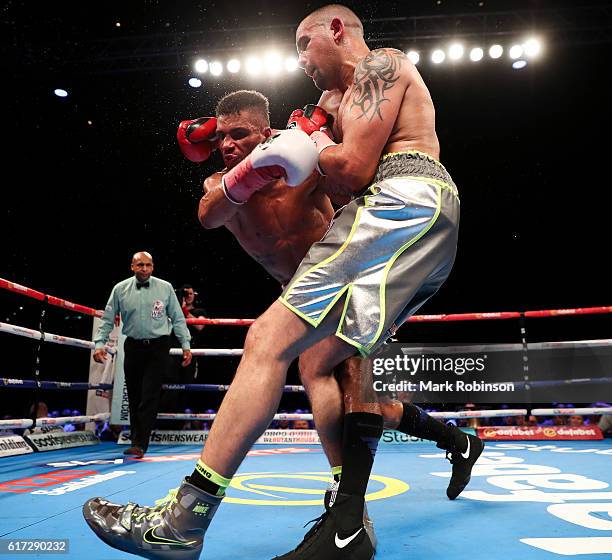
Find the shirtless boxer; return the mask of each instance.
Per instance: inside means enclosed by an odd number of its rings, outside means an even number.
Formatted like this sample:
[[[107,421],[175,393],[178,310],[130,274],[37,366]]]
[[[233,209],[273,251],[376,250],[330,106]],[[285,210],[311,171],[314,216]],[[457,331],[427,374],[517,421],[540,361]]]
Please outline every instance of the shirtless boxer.
[[[438,289],[450,272],[455,255],[458,221],[457,189],[446,171],[438,162],[431,100],[416,70],[399,51],[370,51],[364,41],[361,23],[349,9],[335,6],[319,9],[301,23],[296,36],[301,63],[322,90],[344,92],[336,129],[341,143],[336,145],[315,131],[309,137],[299,130],[283,131],[261,145],[223,177],[223,197],[240,205],[276,178],[285,177],[289,187],[302,183],[317,166],[334,181],[347,186],[356,197],[342,212],[323,239],[313,245],[281,296],[249,329],[240,366],[220,409],[194,474],[182,483],[177,494],[155,508],[115,505],[99,498],[84,504],[84,516],[97,535],[112,546],[151,558],[197,558],[202,548],[203,537],[226,487],[249,448],[269,423],[278,406],[289,363],[307,349],[332,334],[318,353],[322,371],[328,371],[358,350],[366,355],[376,350],[396,323],[413,312]],[[363,498],[377,442],[382,431],[382,417],[374,411],[347,414],[344,425],[343,474],[333,507],[306,548],[286,556],[298,558],[344,558],[371,560],[374,547],[363,530]],[[317,144],[317,158],[304,140],[304,136]],[[373,255],[382,266],[365,268]]]
[[[283,286],[290,280],[311,245],[322,238],[329,226],[333,213],[329,198],[320,186],[321,176],[315,172],[299,187],[288,189],[282,180],[275,181],[254,195],[243,206],[230,203],[221,191],[221,179],[224,173],[248,155],[261,139],[270,134],[267,98],[255,91],[238,91],[227,95],[218,103],[216,124],[213,128],[208,118],[183,121],[179,130],[179,142],[187,157],[200,161],[209,158],[211,148],[219,148],[227,169],[209,176],[204,183],[204,195],[199,203],[198,218],[205,228],[227,227],[246,252]],[[341,451],[342,399],[347,413],[353,411],[353,405],[361,399],[361,357],[350,358],[335,368],[342,390],[342,396],[332,372],[316,371],[318,348],[316,344],[300,356],[300,374],[313,407],[315,422],[333,473],[337,478],[342,463]],[[385,427],[438,442],[443,449],[452,449],[455,437],[462,437],[456,429],[432,418],[415,405],[395,401],[381,404]],[[288,126],[300,125],[320,128],[326,121],[324,113],[309,105],[307,117],[296,110]],[[466,474],[458,469],[467,463],[460,455],[454,463],[456,471],[446,492],[453,500],[465,486]],[[327,181],[324,188],[335,202],[348,202],[341,185],[332,185]],[[198,134],[199,142],[185,144],[186,137],[182,131],[195,124],[191,132],[197,134],[198,126],[208,126],[208,132]],[[337,94],[327,94],[327,108],[337,113]]]
[[[289,281],[311,245],[322,238],[329,226],[333,213],[329,198],[319,186],[322,177],[315,172],[299,187],[290,190],[279,179],[254,194],[243,206],[230,203],[222,192],[221,179],[224,173],[248,155],[261,139],[270,134],[267,99],[256,91],[237,91],[227,95],[218,103],[216,123],[206,118],[183,121],[179,128],[179,143],[188,158],[201,161],[209,157],[211,149],[219,148],[226,167],[224,171],[215,173],[204,181],[204,195],[199,203],[198,218],[205,228],[225,227],[232,233],[244,250],[283,286]],[[333,372],[317,371],[318,344],[300,355],[301,377],[312,404],[315,423],[334,476],[338,481],[342,463],[342,397],[346,413],[354,412],[354,404],[361,400],[361,357],[350,358],[335,368],[342,390],[342,395]],[[459,430],[434,419],[415,405],[391,401],[381,404],[386,429],[396,429],[407,434],[436,441],[441,449],[455,450],[455,438],[465,438]],[[469,479],[472,464],[458,453],[453,462],[453,475],[446,493],[452,500],[463,490]],[[288,126],[320,127],[327,122],[326,115],[314,106],[308,106],[305,117],[303,109],[294,112]],[[341,186],[327,183],[326,188],[335,202],[348,202]],[[199,143],[190,142],[184,134],[187,129],[198,138]],[[328,95],[327,106],[334,111],[333,97]],[[328,490],[325,502],[329,503],[332,494]],[[372,525],[367,521],[366,526],[373,536]],[[203,126],[208,128],[204,133],[198,129]]]

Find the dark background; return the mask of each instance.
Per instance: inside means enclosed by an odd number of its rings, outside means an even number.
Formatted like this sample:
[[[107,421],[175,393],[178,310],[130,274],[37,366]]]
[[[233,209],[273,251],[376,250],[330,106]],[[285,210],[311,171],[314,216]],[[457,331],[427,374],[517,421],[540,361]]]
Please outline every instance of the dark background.
[[[2,101],[3,124],[0,277],[85,305],[102,308],[114,283],[128,276],[131,253],[144,249],[154,254],[156,275],[178,285],[189,281],[201,295],[200,301],[213,317],[256,317],[280,294],[277,284],[241,250],[227,230],[203,230],[195,217],[203,178],[222,165],[218,155],[202,166],[182,159],[174,134],[179,120],[212,114],[218,97],[237,88],[257,89],[270,98],[272,125],[282,129],[291,110],[318,99],[319,92],[301,71],[275,79],[207,75],[198,90],[186,85],[195,55],[155,66],[146,55],[149,41],[166,44],[171,56],[178,43],[201,44],[200,57],[212,52],[227,61],[222,49],[269,43],[276,37],[288,53],[294,28],[304,14],[327,2],[126,2],[38,4],[8,1],[2,7]],[[435,42],[442,46],[461,34],[463,16],[496,12],[524,14],[525,29],[516,38],[548,28],[561,12],[564,25],[544,35],[546,49],[543,58],[516,72],[508,60],[435,66],[424,60],[418,65],[435,101],[442,160],[459,187],[463,206],[458,258],[450,280],[422,311],[432,313],[540,309],[610,305],[610,241],[609,112],[610,20],[603,18],[608,2],[590,2],[599,12],[567,2],[382,1],[348,2],[366,21],[366,34],[374,46],[410,47],[411,28],[395,41],[380,41],[380,19],[404,16],[450,16],[436,21],[448,26],[448,39]],[[519,341],[519,324],[514,322],[403,327],[400,340]],[[530,320],[529,333],[534,340],[610,337],[610,319],[602,317]],[[87,380],[88,355],[80,349],[44,346],[40,371],[42,379]],[[3,365],[0,377],[32,378],[35,343],[0,332]],[[0,294],[0,321],[38,328],[40,304],[4,291]],[[91,339],[91,320],[53,307],[47,312],[46,331]],[[208,347],[241,346],[245,330],[207,327],[203,342]],[[203,382],[230,381],[235,361],[212,357],[205,362]],[[22,391],[2,390],[0,412],[21,416],[28,400]],[[84,407],[84,392],[44,395],[51,408]],[[494,17],[478,43],[510,45],[511,35],[495,37]],[[131,60],[112,60],[122,41],[135,52]],[[52,94],[55,87],[67,88],[71,95],[63,100]],[[430,48],[434,42],[413,40]],[[288,383],[298,382],[292,371]]]

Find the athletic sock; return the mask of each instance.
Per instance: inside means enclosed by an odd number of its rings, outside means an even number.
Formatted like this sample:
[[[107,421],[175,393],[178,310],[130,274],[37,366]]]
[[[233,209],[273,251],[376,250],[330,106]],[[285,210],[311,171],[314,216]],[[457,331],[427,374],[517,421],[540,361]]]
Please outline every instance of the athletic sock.
[[[214,496],[224,496],[226,488],[230,485],[231,480],[220,475],[200,460],[198,460],[194,472],[188,477],[188,481],[195,486],[208,493]]]
[[[346,494],[365,496],[367,486],[377,448],[383,429],[383,419],[381,415],[369,413],[358,412],[345,415],[344,420],[343,453],[343,463],[339,491]]]
[[[332,467],[331,472],[332,475],[335,482],[339,482],[341,480],[342,470],[342,466],[340,465],[341,466]]]
[[[338,495],[347,495],[357,499],[351,499],[346,502],[348,506],[347,511],[343,511],[342,528],[346,530],[361,526],[363,522],[363,502],[377,447],[383,428],[383,419],[381,415],[369,413],[358,412],[345,415],[344,420],[343,455],[342,476],[339,484]]]
[[[450,450],[457,444],[454,430],[448,425],[432,417],[419,407],[409,403],[403,403],[403,415],[397,430],[404,433],[439,443],[441,448]],[[459,451],[464,451],[464,449],[459,449]]]

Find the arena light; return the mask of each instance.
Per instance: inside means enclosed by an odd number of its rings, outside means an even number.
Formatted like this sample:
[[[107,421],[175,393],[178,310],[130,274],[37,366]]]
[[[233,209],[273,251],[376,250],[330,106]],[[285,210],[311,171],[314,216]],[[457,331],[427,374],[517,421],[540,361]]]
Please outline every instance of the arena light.
[[[460,60],[463,56],[464,52],[464,48],[462,44],[458,43],[453,43],[449,48],[449,58],[454,61],[456,61]]]
[[[240,61],[237,59],[230,59],[227,64],[227,68],[228,72],[232,73],[236,73],[239,72],[241,65]]]
[[[253,56],[246,59],[246,70],[248,74],[255,75],[260,74],[263,68],[262,60],[257,57]]]
[[[68,92],[65,90],[60,88],[56,88],[54,91],[54,94],[59,97],[64,98],[68,96]]]
[[[285,69],[289,72],[293,72],[297,70],[298,68],[298,60],[296,57],[290,56],[292,57],[287,57],[284,62]]]
[[[188,83],[191,87],[196,88],[200,87],[202,85],[202,81],[198,78],[197,77],[193,77],[189,79]]]
[[[541,53],[542,49],[542,45],[541,41],[536,38],[530,38],[523,44],[524,52],[527,57],[532,58],[538,57]]]
[[[195,63],[194,67],[196,72],[201,73],[206,73],[208,70],[208,66],[209,68],[208,62],[204,59],[200,59],[195,62]]]
[[[265,55],[264,62],[264,66],[267,74],[272,75],[276,75],[281,72],[282,68],[282,60],[279,54],[275,52],[270,52]]]
[[[493,59],[497,59],[501,57],[503,53],[503,47],[498,44],[494,44],[496,45],[492,45],[489,49],[489,56]]]
[[[484,53],[483,49],[479,47],[476,47],[471,49],[469,57],[471,61],[476,62],[477,62],[483,59],[484,55]]]
[[[417,65],[420,59],[420,56],[418,52],[414,50],[410,50],[407,54],[408,59],[415,65]]]
[[[445,60],[446,56],[443,50],[439,49],[435,49],[432,53],[431,59],[433,63],[438,64],[442,63]]]
[[[518,70],[525,68],[527,65],[527,61],[523,59],[513,61],[512,68]]]
[[[524,51],[523,46],[519,44],[515,44],[510,48],[509,53],[510,58],[514,60],[518,59],[522,56]]]
[[[212,61],[209,66],[210,72],[213,76],[219,76],[222,74],[223,70],[223,66],[221,62],[217,61]]]

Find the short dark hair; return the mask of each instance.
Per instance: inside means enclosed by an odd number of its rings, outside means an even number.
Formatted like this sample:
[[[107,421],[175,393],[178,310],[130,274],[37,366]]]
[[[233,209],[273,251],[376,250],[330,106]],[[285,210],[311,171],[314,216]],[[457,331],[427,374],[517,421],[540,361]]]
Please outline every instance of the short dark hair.
[[[236,114],[246,109],[253,109],[261,114],[267,126],[269,126],[269,102],[267,98],[259,92],[252,90],[239,90],[227,94],[219,100],[216,109],[216,117],[224,115]]]

